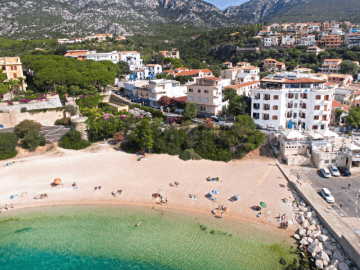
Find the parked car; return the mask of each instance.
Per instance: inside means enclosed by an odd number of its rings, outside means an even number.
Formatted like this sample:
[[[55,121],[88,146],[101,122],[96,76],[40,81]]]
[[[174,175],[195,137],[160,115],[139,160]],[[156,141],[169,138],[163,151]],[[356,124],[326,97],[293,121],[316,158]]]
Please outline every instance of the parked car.
[[[345,176],[351,176],[351,172],[345,167],[340,167],[338,168],[342,175]]]
[[[256,125],[256,129],[263,130],[264,129],[263,126],[262,126],[258,124]]]
[[[324,189],[321,189],[320,193],[323,198],[329,203],[334,203],[335,201],[335,200],[331,193],[327,188],[322,188]]]
[[[326,168],[321,168],[320,171],[325,178],[331,178],[331,174],[329,170]]]
[[[338,169],[335,165],[331,165],[330,168],[330,170],[333,176],[338,177],[340,176],[340,173]]]
[[[211,116],[212,121],[217,122],[219,122],[220,121],[218,117],[214,116]]]

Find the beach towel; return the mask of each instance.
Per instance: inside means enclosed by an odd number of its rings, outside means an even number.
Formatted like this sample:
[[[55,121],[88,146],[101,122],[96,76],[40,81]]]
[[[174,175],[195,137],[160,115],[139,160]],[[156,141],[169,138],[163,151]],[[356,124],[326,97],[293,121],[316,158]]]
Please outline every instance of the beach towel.
[[[16,196],[12,195],[11,194],[10,199],[14,199],[14,197]]]
[[[11,166],[11,163],[7,163],[7,166]]]
[[[213,197],[209,198],[213,201],[215,201],[215,199]]]
[[[73,186],[74,189],[77,189],[77,186]]]
[[[141,159],[144,161],[148,161],[148,159]]]

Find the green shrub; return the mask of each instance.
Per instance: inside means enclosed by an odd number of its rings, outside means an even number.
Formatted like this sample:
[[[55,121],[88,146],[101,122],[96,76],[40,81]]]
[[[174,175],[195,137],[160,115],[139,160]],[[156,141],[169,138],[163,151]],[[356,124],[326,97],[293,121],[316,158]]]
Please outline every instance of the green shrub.
[[[279,262],[281,263],[279,264],[286,265],[286,262],[282,257]]]
[[[59,146],[66,149],[71,149],[78,150],[83,149],[89,146],[90,144],[91,143],[86,140],[84,140],[81,138],[81,134],[80,132],[76,130],[73,130],[66,133],[66,134],[62,136],[59,142]]]
[[[16,156],[17,153],[15,149],[17,145],[18,141],[18,137],[15,133],[7,132],[0,132],[0,160],[3,160],[11,158],[15,156]]]
[[[40,131],[37,129],[32,129],[25,134],[24,139],[21,143],[21,147],[28,149],[32,151],[36,149],[39,145],[42,146],[46,145],[45,144],[45,138],[43,134],[40,134]]]
[[[76,115],[77,111],[77,108],[75,106],[71,105],[66,105],[64,108],[65,112],[67,112],[72,116]]]
[[[58,119],[55,121],[55,125],[71,126],[72,125],[71,118],[60,118],[62,119]]]
[[[22,107],[20,110],[21,113],[23,113],[27,112],[27,108],[26,107]]]
[[[44,113],[48,111],[63,111],[64,109],[64,107],[59,107],[55,108],[51,108],[47,109],[48,108],[41,109],[37,109],[29,111],[28,111],[30,114],[34,114],[43,112]]]
[[[187,149],[181,153],[179,157],[181,159],[186,161],[189,160],[199,160],[201,159],[201,155],[200,157],[197,153],[195,153],[194,149]]]
[[[25,134],[31,130],[35,129],[39,131],[41,130],[42,125],[39,123],[32,120],[28,120],[26,119],[15,126],[15,132],[20,138],[24,138]]]

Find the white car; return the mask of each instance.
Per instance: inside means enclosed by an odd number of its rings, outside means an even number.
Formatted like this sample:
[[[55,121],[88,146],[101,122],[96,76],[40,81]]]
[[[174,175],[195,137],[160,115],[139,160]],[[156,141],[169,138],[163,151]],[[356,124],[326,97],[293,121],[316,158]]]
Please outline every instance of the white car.
[[[331,165],[330,168],[330,170],[333,176],[338,177],[340,177],[340,173],[337,167],[333,165]]]
[[[329,170],[326,168],[321,168],[320,170],[322,174],[325,178],[331,178],[331,174]]]
[[[334,203],[335,201],[335,200],[331,193],[327,188],[322,188],[324,189],[321,189],[320,193],[323,198],[329,203]]]

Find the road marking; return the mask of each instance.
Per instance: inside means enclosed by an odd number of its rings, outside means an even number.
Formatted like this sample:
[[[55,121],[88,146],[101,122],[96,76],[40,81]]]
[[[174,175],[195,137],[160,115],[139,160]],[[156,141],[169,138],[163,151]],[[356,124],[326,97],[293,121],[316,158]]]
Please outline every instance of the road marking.
[[[274,165],[270,165],[260,178],[257,182],[256,185],[256,186],[260,186],[261,184],[269,173],[270,173],[271,169],[275,166]]]

